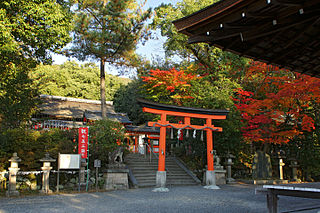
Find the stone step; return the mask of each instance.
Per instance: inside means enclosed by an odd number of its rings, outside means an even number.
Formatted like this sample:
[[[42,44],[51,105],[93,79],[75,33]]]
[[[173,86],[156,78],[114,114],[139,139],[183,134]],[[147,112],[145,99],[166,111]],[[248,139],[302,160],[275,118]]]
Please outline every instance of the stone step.
[[[138,187],[142,188],[145,187],[155,187],[156,185],[156,183],[154,182],[149,182],[151,183],[147,182],[143,182],[145,183],[141,183],[139,184],[138,182]]]
[[[157,166],[147,165],[126,165],[133,170],[136,169],[158,169],[158,164]],[[170,171],[168,172],[173,171],[183,171],[184,173],[184,170],[179,167],[171,166],[166,166],[166,170]]]
[[[134,173],[134,175],[136,179],[142,177],[149,176],[147,177],[152,176],[156,177],[156,172],[150,173],[152,172],[148,173]]]
[[[154,187],[156,184],[156,176],[158,168],[158,159],[152,158],[151,163],[149,157],[145,158],[145,156],[137,154],[130,154],[125,157],[125,161],[127,165],[131,170],[138,183],[138,187]],[[188,175],[171,157],[167,157],[166,160],[167,182],[168,185],[193,185],[197,184],[193,179],[193,178]]]
[[[173,181],[167,180],[166,184],[167,186],[174,185],[199,185],[194,181]]]
[[[137,162],[135,163],[126,163],[126,165],[133,166],[137,165],[142,166],[149,166],[158,167],[158,163],[153,163],[141,162]],[[166,164],[165,166],[171,168],[169,167],[174,168],[179,168],[177,169],[181,168],[177,165],[173,163],[168,163],[170,164]]]
[[[139,184],[139,182],[150,181],[156,181],[156,176],[144,176],[146,177],[142,177],[136,178],[138,182]]]

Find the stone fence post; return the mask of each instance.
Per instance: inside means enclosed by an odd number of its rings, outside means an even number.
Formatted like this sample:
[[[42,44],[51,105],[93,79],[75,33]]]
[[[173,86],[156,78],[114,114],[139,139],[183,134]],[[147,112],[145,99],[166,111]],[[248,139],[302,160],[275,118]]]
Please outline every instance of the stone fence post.
[[[19,191],[16,190],[16,180],[17,172],[21,169],[18,167],[18,163],[22,161],[21,160],[17,155],[17,153],[13,153],[13,155],[9,160],[10,163],[11,161],[11,164],[9,168],[9,185],[7,193],[6,191],[6,196],[19,196]]]
[[[295,158],[291,158],[289,159],[291,163],[291,164],[288,166],[292,168],[292,180],[290,181],[297,182],[302,182],[300,181],[302,180],[298,179],[297,174],[297,169],[299,166],[297,160]]]
[[[52,163],[50,162],[55,162],[56,160],[50,157],[49,153],[46,153],[44,158],[40,159],[40,162],[43,162],[43,167],[41,167],[42,171],[43,171],[42,182],[42,190],[41,188],[40,193],[49,194],[47,193],[52,193],[52,190],[50,190],[49,185],[49,179],[50,171],[52,168],[50,164]]]
[[[229,154],[228,152],[226,161],[227,169],[227,180],[226,178],[227,183],[235,183],[235,179],[232,178],[232,168],[231,168],[234,163],[233,163],[232,159],[236,157],[234,156],[230,153]]]

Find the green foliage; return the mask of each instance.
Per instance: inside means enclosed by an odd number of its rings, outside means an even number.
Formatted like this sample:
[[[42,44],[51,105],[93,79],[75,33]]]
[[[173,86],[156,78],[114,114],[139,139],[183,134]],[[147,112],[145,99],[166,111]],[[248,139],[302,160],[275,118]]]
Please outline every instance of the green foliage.
[[[89,63],[84,64],[80,65],[75,62],[71,61],[72,62],[66,62],[61,65],[40,65],[35,69],[31,72],[31,77],[33,81],[40,85],[39,93],[44,94],[67,97],[82,98],[86,99],[99,100],[99,69],[95,64]],[[106,82],[106,100],[112,101],[116,92],[120,87],[121,85],[125,85],[132,80],[111,75],[108,75]]]
[[[16,128],[30,120],[31,116],[36,110],[36,106],[39,102],[38,97],[37,85],[28,77],[28,66],[25,64],[21,64],[18,66],[12,66],[5,71],[2,76],[3,77],[0,81],[0,128]]]
[[[203,43],[199,44],[189,44],[187,41],[188,37],[182,33],[178,33],[172,22],[173,21],[191,14],[212,4],[218,0],[203,1],[195,0],[183,0],[175,5],[169,4],[163,4],[155,9],[156,13],[152,25],[153,29],[158,29],[161,31],[161,35],[167,37],[164,47],[167,57],[178,56],[183,60],[181,62],[189,66],[191,61],[195,62],[209,68],[209,73],[214,74],[224,72],[225,70],[229,70],[230,66],[242,65],[245,61],[244,59],[236,55],[222,51],[222,50]],[[203,72],[198,74],[204,74]]]
[[[27,0],[4,0],[0,2],[0,116],[2,128],[15,128],[22,124],[29,119],[37,103],[36,97],[37,97],[36,85],[28,78],[28,73],[30,69],[34,68],[36,64],[40,62],[47,63],[51,62],[50,52],[59,52],[64,45],[71,40],[69,35],[71,15],[66,4],[61,5],[55,1],[49,0],[25,1]]]
[[[142,80],[134,80],[125,86],[121,86],[119,90],[116,92],[114,100],[114,107],[117,112],[121,112],[126,113],[131,121],[136,125],[142,124],[149,120],[151,120],[153,116],[149,114],[145,113],[143,113],[141,107],[138,105],[137,100],[139,98],[144,98],[144,96],[141,92],[140,88],[142,84]]]
[[[144,22],[150,17],[150,10],[143,12],[141,7],[133,0],[109,1],[104,1],[100,0],[96,1],[88,1],[84,0],[78,2],[78,7],[76,11],[75,27],[74,29],[75,33],[73,42],[75,46],[71,49],[74,55],[81,60],[92,58],[98,60],[104,60],[107,62],[119,64],[129,59],[125,57],[130,55],[132,50],[135,50],[138,41],[143,34]]]
[[[9,164],[8,160],[12,157],[12,153],[16,152],[21,159],[20,168],[27,171],[32,170],[39,170],[42,164],[39,160],[44,157],[45,153],[49,153],[51,157],[57,159],[59,153],[75,153],[77,145],[75,138],[76,138],[76,134],[75,130],[68,130],[52,129],[48,131],[44,131],[42,132],[28,129],[18,128],[13,129],[9,129],[0,133],[0,169],[8,168]],[[55,167],[55,163],[53,166]]]
[[[35,1],[17,0],[3,0],[0,4],[0,49],[1,55],[4,53],[8,63],[15,55],[22,55],[26,58],[30,58],[38,61],[47,62],[51,61],[50,51],[59,51],[64,45],[70,41],[69,35],[71,15],[67,8],[51,0],[39,0]]]
[[[76,14],[74,25],[74,35],[73,44],[70,54],[79,59],[79,60],[83,60],[91,58],[100,61],[100,87],[101,107],[102,117],[106,117],[105,96],[105,63],[120,66],[128,66],[133,64],[130,62],[137,62],[137,56],[135,53],[136,46],[141,37],[147,33],[144,30],[144,23],[150,16],[151,10],[144,12],[141,6],[138,5],[135,0],[113,0],[109,1],[101,0],[96,1],[86,0],[80,0],[77,5]]]
[[[106,165],[108,161],[108,157],[110,151],[111,152],[119,146],[118,141],[120,145],[125,146],[124,144],[120,144],[124,141],[125,135],[125,130],[123,126],[123,125],[118,122],[113,121],[109,119],[103,119],[105,120],[100,120],[95,122],[93,126],[90,126],[89,132],[90,136],[90,153],[92,157],[90,158],[95,159],[100,159],[102,163],[102,165]]]

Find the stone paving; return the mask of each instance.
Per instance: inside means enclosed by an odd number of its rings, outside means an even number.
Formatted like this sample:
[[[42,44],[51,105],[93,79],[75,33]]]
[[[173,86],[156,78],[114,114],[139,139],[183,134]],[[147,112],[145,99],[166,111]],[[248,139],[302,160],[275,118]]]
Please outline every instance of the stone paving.
[[[134,213],[138,212],[173,213],[204,212],[225,213],[256,213],[267,212],[265,195],[255,195],[255,191],[256,185],[238,184],[232,185],[223,185],[220,190],[208,190],[203,188],[203,186],[191,186],[169,187],[170,191],[166,193],[152,192],[153,188],[143,188],[117,191],[101,192],[50,195],[44,196],[30,196],[14,198],[0,198],[0,213],[23,212],[92,212],[103,212],[118,213],[127,212]],[[293,209],[304,209],[310,207],[318,207],[318,208],[298,212],[311,213],[320,213],[320,204],[319,200],[295,198],[291,197],[280,197],[279,204],[279,208],[280,212],[292,212]]]

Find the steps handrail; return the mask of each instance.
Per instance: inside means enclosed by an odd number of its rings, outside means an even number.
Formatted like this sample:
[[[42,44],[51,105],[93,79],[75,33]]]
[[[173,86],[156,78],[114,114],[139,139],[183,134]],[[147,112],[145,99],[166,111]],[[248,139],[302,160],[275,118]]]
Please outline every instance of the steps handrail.
[[[138,184],[138,183],[134,175],[133,174],[131,169],[126,165],[126,167],[124,168],[128,169],[129,172],[128,173],[129,178],[131,182],[132,183],[134,188],[137,188]]]
[[[153,148],[149,146],[150,145],[146,143],[146,145],[150,150],[150,152],[157,158],[155,159],[159,159],[158,155],[155,153]],[[150,153],[150,163],[152,159],[152,156]],[[147,153],[147,150],[146,151]]]
[[[148,147],[149,148],[151,152],[156,158],[157,159],[159,160],[159,156],[155,153],[153,148],[148,145],[150,144],[145,143],[146,147]],[[169,173],[171,173],[170,170],[168,170],[165,166],[165,170]],[[150,164],[152,160],[152,155],[150,153]],[[145,151],[147,152],[147,148]]]
[[[189,170],[184,162],[180,159],[176,157],[173,157],[173,159],[179,167],[183,169],[196,183],[201,184],[201,182],[192,171]]]

